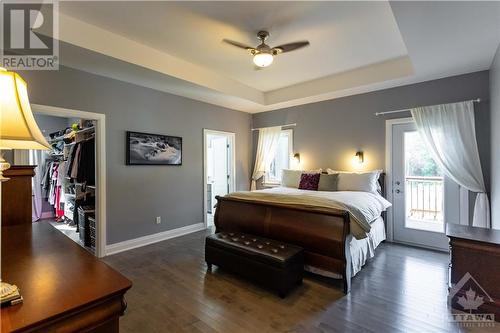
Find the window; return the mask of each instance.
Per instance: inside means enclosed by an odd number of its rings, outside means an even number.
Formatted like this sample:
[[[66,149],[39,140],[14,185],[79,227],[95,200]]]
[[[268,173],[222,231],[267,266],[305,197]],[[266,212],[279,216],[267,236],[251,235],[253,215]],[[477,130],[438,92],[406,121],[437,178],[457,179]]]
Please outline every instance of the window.
[[[282,170],[290,168],[291,163],[290,162],[292,156],[293,148],[293,132],[292,128],[287,130],[282,130],[281,132],[277,150],[274,158],[271,162],[266,172],[265,179],[265,184],[281,184]]]

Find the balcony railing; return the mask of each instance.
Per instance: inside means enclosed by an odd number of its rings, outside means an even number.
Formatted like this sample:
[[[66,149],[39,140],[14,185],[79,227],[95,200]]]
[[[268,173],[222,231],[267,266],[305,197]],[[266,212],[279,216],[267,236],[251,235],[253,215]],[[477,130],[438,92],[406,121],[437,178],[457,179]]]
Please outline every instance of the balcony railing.
[[[406,215],[408,219],[431,222],[443,222],[443,177],[430,177],[408,176],[406,178]]]

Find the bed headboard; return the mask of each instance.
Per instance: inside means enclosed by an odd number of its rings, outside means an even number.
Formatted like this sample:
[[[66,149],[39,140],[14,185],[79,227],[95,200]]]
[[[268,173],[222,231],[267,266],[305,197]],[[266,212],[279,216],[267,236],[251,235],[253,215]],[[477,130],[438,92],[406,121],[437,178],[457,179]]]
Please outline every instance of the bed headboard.
[[[379,184],[381,189],[381,193],[380,193],[384,198],[388,198],[386,196],[386,186],[385,182],[386,174],[387,173],[383,172],[379,174],[378,182]]]

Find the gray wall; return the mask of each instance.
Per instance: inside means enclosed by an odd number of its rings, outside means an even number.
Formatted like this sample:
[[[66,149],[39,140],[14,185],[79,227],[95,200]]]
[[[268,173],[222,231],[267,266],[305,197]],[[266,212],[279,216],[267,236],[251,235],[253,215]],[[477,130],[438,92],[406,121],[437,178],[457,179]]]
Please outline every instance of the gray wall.
[[[68,68],[62,67],[60,71],[29,71],[20,73],[28,83],[31,103],[71,108],[106,114],[107,174],[107,243],[109,244],[201,222],[203,222],[202,129],[206,128],[236,132],[237,190],[247,189],[256,145],[256,136],[252,139],[250,132],[251,123],[255,127],[293,123],[297,123],[294,133],[294,150],[300,152],[304,168],[324,168],[349,169],[355,150],[364,150],[368,169],[384,168],[385,150],[385,120],[391,117],[374,117],[374,112],[466,100],[479,97],[484,101],[476,106],[476,125],[483,172],[488,189],[490,184],[490,145],[489,72],[485,71],[311,104],[251,115],[184,98]],[[183,137],[183,167],[157,166],[125,166],[125,130],[170,134]],[[500,126],[499,107],[498,53],[490,88],[495,101],[493,125]],[[491,130],[492,150],[498,147],[498,135]],[[495,190],[500,192],[500,175],[494,174]],[[153,221],[156,216],[162,216],[162,225],[156,225]],[[500,160],[493,159],[494,169],[500,167]],[[403,113],[392,117],[405,117],[410,115]],[[498,209],[498,199],[492,203]],[[495,215],[499,215],[500,211],[493,209]]]
[[[13,165],[14,155],[12,150],[3,150],[2,153],[3,153],[3,157],[6,161],[12,165]]]
[[[376,117],[373,113],[419,106],[432,105],[481,98],[482,102],[476,105],[476,126],[478,143],[483,171],[487,188],[489,189],[490,169],[490,138],[489,71],[473,73],[352,96],[279,110],[255,114],[253,118],[253,127],[261,127],[292,123],[297,123],[294,132],[294,151],[300,153],[304,169],[321,168],[331,168],[345,170],[352,169],[352,158],[357,150],[365,151],[366,169],[385,169],[385,120],[392,118],[411,117],[409,112]],[[253,152],[256,148],[257,135],[253,135]]]
[[[492,227],[496,229],[500,229],[500,44],[490,70],[490,85],[491,107],[491,199],[492,221]]]
[[[63,67],[58,71],[28,71],[19,73],[27,82],[32,103],[75,109],[106,114],[107,190],[107,243],[110,244],[180,227],[203,222],[203,128],[236,132],[236,180],[238,189],[248,189],[249,181],[251,134],[251,115],[223,108],[111,79],[68,68]],[[125,166],[125,130],[142,131],[152,133],[166,134],[183,137],[183,166]],[[155,225],[155,216],[162,216],[162,224]]]
[[[48,136],[51,133],[65,129],[67,127],[68,119],[63,117],[58,117],[39,114],[34,113],[34,116],[36,121],[44,136]]]

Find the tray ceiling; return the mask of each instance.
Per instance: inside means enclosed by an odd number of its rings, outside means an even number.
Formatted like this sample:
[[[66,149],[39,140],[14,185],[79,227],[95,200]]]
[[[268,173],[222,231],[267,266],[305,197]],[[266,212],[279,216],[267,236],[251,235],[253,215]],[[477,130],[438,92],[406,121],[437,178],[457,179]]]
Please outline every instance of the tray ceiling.
[[[500,7],[499,3],[441,2],[250,2],[70,2],[60,2],[60,18],[61,60],[64,65],[158,89],[242,111],[256,112],[318,101],[331,98],[451,75],[455,75],[488,68],[500,39]],[[309,40],[311,45],[306,48],[278,56],[270,67],[255,71],[250,55],[244,51],[221,43],[223,37],[252,45],[257,45],[256,31],[267,29],[271,35],[268,42],[272,46],[300,40]],[[471,47],[464,47],[466,40]]]

